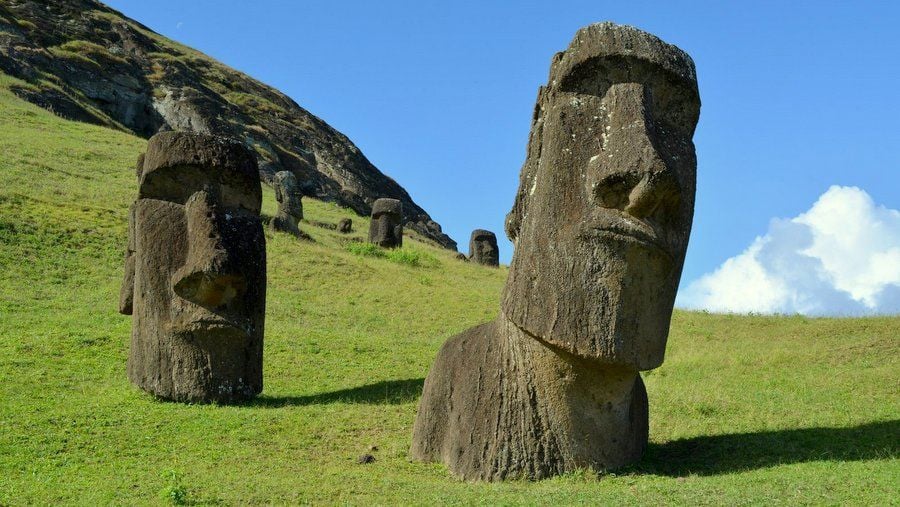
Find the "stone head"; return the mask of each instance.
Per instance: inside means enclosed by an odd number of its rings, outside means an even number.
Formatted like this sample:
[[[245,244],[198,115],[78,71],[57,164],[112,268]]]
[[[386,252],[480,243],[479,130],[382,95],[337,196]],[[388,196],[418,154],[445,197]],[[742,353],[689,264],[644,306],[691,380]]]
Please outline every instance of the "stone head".
[[[138,198],[133,208],[130,235],[133,274],[123,292],[132,291],[133,327],[129,374],[136,383],[166,398],[231,400],[258,394],[262,386],[261,358],[264,321],[266,272],[265,243],[260,217],[261,191],[255,155],[238,142],[215,136],[180,132],[164,132],[151,137],[141,168]],[[173,386],[158,386],[152,377],[161,373]]]
[[[506,231],[516,247],[503,297],[504,315],[528,334],[577,355],[613,365],[639,369],[651,369],[662,363],[674,299],[681,273],[691,227],[696,181],[696,158],[692,138],[699,115],[700,103],[693,61],[685,52],[633,27],[602,23],[580,29],[567,49],[553,57],[548,84],[540,89],[534,114],[527,153],[513,210],[507,216]]]
[[[402,220],[402,204],[398,199],[384,198],[380,198],[373,203],[371,217],[371,221],[369,233],[369,242],[377,244],[383,247],[390,248],[402,246],[402,235],[403,231]]]
[[[477,263],[490,266],[499,266],[499,252],[496,235],[493,232],[481,229],[477,229],[472,232],[469,246],[470,256],[471,260]]]
[[[295,175],[289,171],[280,171],[275,174],[274,180],[274,184],[276,195],[276,199],[279,205],[279,213],[284,213],[299,220],[303,218],[302,194]]]

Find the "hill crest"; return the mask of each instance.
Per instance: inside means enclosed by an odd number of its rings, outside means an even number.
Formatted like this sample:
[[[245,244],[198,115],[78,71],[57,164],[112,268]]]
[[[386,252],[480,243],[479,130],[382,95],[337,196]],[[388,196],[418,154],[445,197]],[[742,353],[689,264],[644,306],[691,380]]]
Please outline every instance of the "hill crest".
[[[128,131],[146,138],[160,130],[186,130],[224,134],[241,139],[256,151],[262,180],[269,182],[276,171],[290,170],[304,183],[304,194],[353,208],[360,215],[368,215],[375,198],[392,197],[403,201],[405,225],[443,247],[455,250],[457,245],[398,183],[375,167],[349,139],[282,93],[195,50],[157,34],[145,26],[94,0],[34,1],[0,0],[0,70],[29,83],[12,89],[17,95],[63,117]]]

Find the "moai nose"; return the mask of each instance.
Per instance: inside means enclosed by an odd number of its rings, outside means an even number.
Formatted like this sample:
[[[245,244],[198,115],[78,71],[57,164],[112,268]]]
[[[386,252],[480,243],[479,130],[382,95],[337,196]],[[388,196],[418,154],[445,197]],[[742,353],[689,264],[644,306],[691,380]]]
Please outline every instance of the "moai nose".
[[[663,134],[657,131],[652,118],[652,91],[641,83],[618,83],[610,87],[604,100],[608,102],[607,107],[616,113],[611,117],[601,142],[601,154],[596,159],[602,166],[596,170],[602,174],[593,189],[596,202],[602,207],[619,209],[640,219],[653,215],[660,205],[669,201],[677,194],[678,184],[673,171],[665,162],[654,142],[654,137]]]
[[[189,242],[188,254],[185,264],[175,274],[173,280],[174,291],[181,297],[202,306],[213,309],[227,304],[246,290],[246,279],[237,269],[227,250],[223,247],[222,228],[228,225],[223,223],[229,217],[223,217],[209,192],[202,191],[194,194],[185,204]]]

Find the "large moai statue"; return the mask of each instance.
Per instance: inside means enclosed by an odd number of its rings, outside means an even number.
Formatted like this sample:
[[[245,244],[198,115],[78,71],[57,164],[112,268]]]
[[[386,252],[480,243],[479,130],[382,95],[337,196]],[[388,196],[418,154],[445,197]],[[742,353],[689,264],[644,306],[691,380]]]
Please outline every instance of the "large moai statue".
[[[255,155],[239,142],[215,136],[181,132],[164,132],[151,137],[141,169],[138,197],[131,210],[125,279],[120,300],[120,311],[132,316],[132,336],[127,368],[130,381],[160,398],[189,402],[230,402],[250,398],[262,391],[262,363],[266,278],[265,240],[259,214],[262,196]]]
[[[499,253],[496,236],[493,232],[481,229],[477,229],[472,232],[469,247],[469,259],[474,262],[483,265],[495,267],[499,266]]]
[[[380,198],[375,201],[372,207],[371,219],[368,238],[368,241],[384,248],[393,248],[402,246],[403,231],[402,218],[402,204],[398,199],[384,198]]]
[[[696,160],[692,138],[699,114],[700,103],[693,61],[685,52],[635,28],[603,22],[580,29],[567,49],[553,57],[548,84],[540,89],[515,203],[505,226],[516,246],[498,318],[451,338],[443,345],[425,382],[414,430],[411,454],[416,460],[444,462],[454,474],[466,479],[491,480],[520,477],[541,478],[582,468],[613,469],[639,460],[648,440],[648,401],[639,372],[662,364],[676,289],[679,282],[692,222],[696,176]]]
[[[298,225],[303,216],[302,195],[295,175],[288,171],[280,171],[275,174],[273,183],[279,210],[270,223],[273,230],[289,233],[299,237],[303,236]]]

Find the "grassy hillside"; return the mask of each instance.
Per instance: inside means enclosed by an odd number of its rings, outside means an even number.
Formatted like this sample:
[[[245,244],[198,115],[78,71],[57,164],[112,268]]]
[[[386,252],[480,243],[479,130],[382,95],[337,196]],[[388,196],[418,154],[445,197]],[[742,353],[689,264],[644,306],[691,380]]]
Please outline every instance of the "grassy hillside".
[[[127,207],[136,192],[132,166],[145,141],[120,132],[66,121],[16,98],[7,89],[13,80],[0,76],[0,409],[0,503],[154,504],[174,500],[190,503],[515,504],[557,503],[700,504],[842,503],[889,504],[897,501],[900,481],[899,318],[811,319],[796,317],[742,317],[676,312],[665,366],[645,375],[651,403],[651,446],[645,459],[632,469],[598,477],[587,472],[535,483],[471,484],[455,481],[442,466],[409,463],[406,451],[424,376],[441,342],[454,333],[495,316],[505,272],[455,261],[449,252],[412,239],[405,256],[390,260],[351,253],[343,236],[306,223],[315,244],[267,233],[269,271],[263,396],[249,406],[196,406],[159,402],[128,384],[124,373],[131,319],[116,313]],[[304,203],[309,220],[334,223],[350,213],[331,204],[309,200]],[[365,466],[355,461],[373,445],[376,462]],[[263,212],[274,212],[273,194],[267,188]],[[367,220],[353,216],[356,231],[365,231]]]

